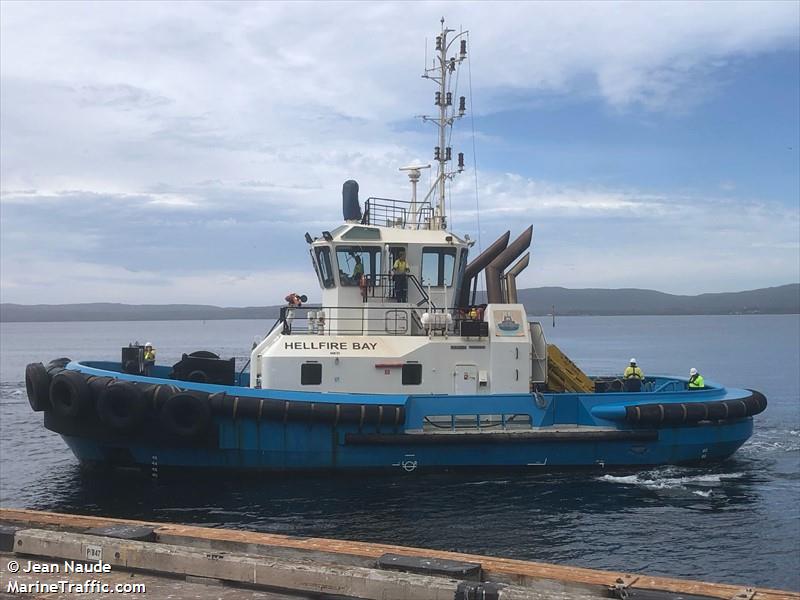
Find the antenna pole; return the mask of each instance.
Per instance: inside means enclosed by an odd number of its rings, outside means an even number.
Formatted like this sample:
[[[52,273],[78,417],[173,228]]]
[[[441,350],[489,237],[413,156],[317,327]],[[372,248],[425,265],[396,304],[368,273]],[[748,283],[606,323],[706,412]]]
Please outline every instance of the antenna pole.
[[[448,59],[448,53],[454,42],[469,32],[461,31],[450,40],[448,36],[456,31],[445,27],[445,21],[442,16],[440,34],[436,36],[435,51],[433,65],[425,70],[423,77],[434,81],[437,86],[435,97],[435,105],[439,108],[437,117],[422,116],[423,121],[432,122],[438,129],[438,144],[434,152],[434,159],[437,164],[437,178],[424,200],[432,199],[432,203],[435,208],[431,229],[447,229],[446,202],[446,181],[464,170],[463,153],[458,153],[458,170],[448,171],[447,163],[452,160],[452,148],[447,146],[448,132],[456,119],[463,117],[466,110],[464,96],[458,99],[458,109],[457,114],[453,101],[453,94],[450,90],[450,81],[460,63],[466,58],[466,38],[461,39],[459,52]]]
[[[438,161],[438,170],[437,174],[438,188],[437,219],[436,224],[438,229],[446,229],[445,198],[445,180],[447,153],[445,149],[446,145],[447,111],[447,105],[446,100],[448,67],[447,60],[447,34],[451,31],[444,27],[444,17],[441,21],[442,28],[439,58],[441,75],[439,82],[440,93],[439,98],[439,139],[440,155]]]

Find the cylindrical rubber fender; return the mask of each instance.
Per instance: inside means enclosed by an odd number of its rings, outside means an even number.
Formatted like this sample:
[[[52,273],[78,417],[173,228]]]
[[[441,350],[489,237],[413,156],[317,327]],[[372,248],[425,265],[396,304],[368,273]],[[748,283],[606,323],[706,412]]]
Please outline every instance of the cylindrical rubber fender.
[[[54,376],[51,381],[49,390],[50,402],[54,411],[60,416],[73,418],[85,413],[91,405],[91,395],[88,384],[81,373],[74,371],[64,370]]]
[[[211,417],[211,408],[207,395],[184,392],[180,392],[169,397],[161,409],[160,418],[162,426],[170,433],[185,439],[197,438],[207,430]]]
[[[742,418],[758,414],[766,409],[767,402],[762,393],[751,390],[751,396],[741,399],[705,402],[696,402],[632,405],[625,407],[626,413],[625,419],[629,422],[651,424],[667,424],[696,423],[702,421],[713,421]]]
[[[50,377],[42,363],[31,363],[26,366],[25,377],[26,390],[29,402],[32,410],[37,412],[42,411],[49,407],[49,397]]]
[[[720,401],[720,402],[707,402],[708,412],[708,416],[709,420],[720,420],[728,418],[728,408],[725,403]]]
[[[747,390],[751,392],[751,396],[744,400],[748,407],[748,415],[754,415],[763,412],[767,407],[767,399],[763,394],[755,390]]]
[[[116,380],[104,387],[97,400],[96,407],[99,418],[105,424],[118,431],[130,432],[139,427],[145,418],[146,408],[146,402],[140,389],[131,382]]]
[[[216,354],[210,351],[202,350],[196,351],[188,354],[189,357],[204,358],[219,359],[219,355]]]

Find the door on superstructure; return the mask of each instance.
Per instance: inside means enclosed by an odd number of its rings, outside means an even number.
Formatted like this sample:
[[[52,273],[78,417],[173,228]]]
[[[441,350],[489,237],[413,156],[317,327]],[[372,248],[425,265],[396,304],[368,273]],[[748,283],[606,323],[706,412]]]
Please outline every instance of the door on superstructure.
[[[393,245],[388,248],[388,260],[387,271],[389,275],[388,298],[395,301],[402,302],[408,302],[408,279],[406,271],[410,273],[411,269],[406,247]]]
[[[454,375],[454,395],[473,395],[477,394],[478,386],[478,370],[476,365],[456,365]]]

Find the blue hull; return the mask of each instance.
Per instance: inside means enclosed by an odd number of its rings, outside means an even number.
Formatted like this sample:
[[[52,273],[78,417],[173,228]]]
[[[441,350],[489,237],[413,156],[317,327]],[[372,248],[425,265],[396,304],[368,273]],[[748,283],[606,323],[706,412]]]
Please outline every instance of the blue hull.
[[[406,471],[468,467],[511,467],[640,466],[689,463],[710,460],[719,460],[729,457],[753,434],[753,419],[749,417],[738,421],[720,424],[658,430],[658,440],[651,442],[628,442],[624,441],[540,443],[512,442],[501,444],[475,443],[454,444],[446,448],[436,445],[415,444],[386,446],[349,445],[344,442],[344,433],[323,426],[301,425],[284,428],[278,425],[228,421],[219,423],[221,445],[217,448],[181,448],[136,444],[103,443],[94,440],[61,435],[77,458],[89,464],[109,463],[164,468],[199,468],[278,471],[356,469],[372,469]]]
[[[81,413],[45,409],[45,427],[60,434],[78,459],[85,463],[157,468],[197,468],[266,471],[361,469],[407,471],[455,468],[637,466],[686,463],[723,459],[734,453],[753,433],[753,414],[764,409],[767,401],[758,393],[710,384],[705,390],[688,391],[680,378],[654,377],[645,392],[511,394],[505,395],[419,395],[343,394],[255,389],[243,386],[225,386],[167,379],[158,368],[150,377],[120,373],[117,363],[70,363],[59,377],[60,395],[80,406]],[[179,423],[186,413],[203,423]]]

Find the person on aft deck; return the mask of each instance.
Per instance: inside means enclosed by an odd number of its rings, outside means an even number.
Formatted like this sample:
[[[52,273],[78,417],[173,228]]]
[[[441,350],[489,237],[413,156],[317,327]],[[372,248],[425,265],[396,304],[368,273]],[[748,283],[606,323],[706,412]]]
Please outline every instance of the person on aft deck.
[[[625,370],[623,376],[624,379],[635,379],[644,380],[644,375],[641,369],[637,366],[637,362],[635,358],[631,358],[629,366]]]
[[[690,370],[690,376],[688,382],[688,387],[691,391],[691,389],[701,389],[705,387],[703,377],[699,373],[696,368],[692,367]]]

